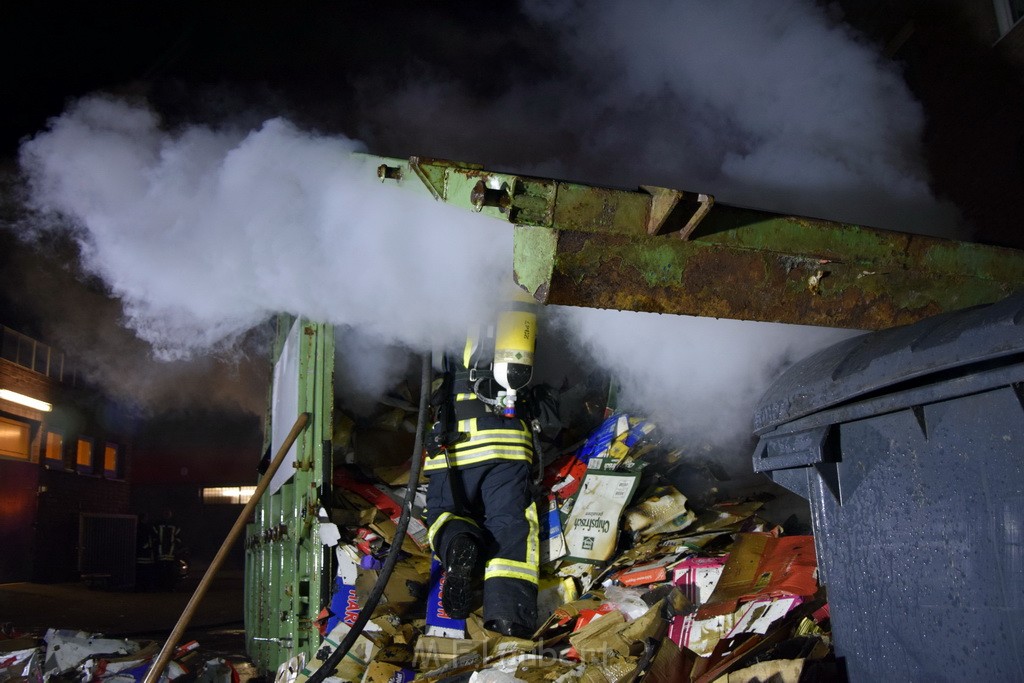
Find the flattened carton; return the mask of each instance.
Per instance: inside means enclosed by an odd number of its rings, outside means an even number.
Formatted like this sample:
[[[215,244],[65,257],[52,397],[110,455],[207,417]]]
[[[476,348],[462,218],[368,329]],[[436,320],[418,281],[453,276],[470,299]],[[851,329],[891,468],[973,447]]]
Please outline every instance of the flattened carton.
[[[565,560],[598,564],[606,561],[613,555],[617,543],[620,518],[636,490],[640,476],[639,472],[617,472],[597,470],[588,470],[573,508],[564,525],[564,532],[567,549]]]

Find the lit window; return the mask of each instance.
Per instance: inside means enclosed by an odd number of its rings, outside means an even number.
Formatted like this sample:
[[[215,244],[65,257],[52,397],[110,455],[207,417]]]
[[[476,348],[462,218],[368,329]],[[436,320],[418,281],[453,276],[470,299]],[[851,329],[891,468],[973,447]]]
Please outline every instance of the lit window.
[[[24,460],[28,460],[30,455],[29,447],[30,439],[30,429],[27,423],[17,421],[4,418],[0,418],[0,455]]]
[[[77,443],[76,460],[76,469],[79,474],[92,474],[94,470],[93,459],[93,442],[87,439],[79,439]]]
[[[119,478],[119,450],[117,444],[107,443],[104,450],[104,477],[112,479]]]
[[[63,451],[63,436],[54,432],[47,432],[46,436],[45,451],[45,462],[48,467],[61,470],[64,466]]]
[[[246,504],[254,493],[257,486],[228,486],[226,487],[204,487],[202,490],[202,499],[205,504]]]

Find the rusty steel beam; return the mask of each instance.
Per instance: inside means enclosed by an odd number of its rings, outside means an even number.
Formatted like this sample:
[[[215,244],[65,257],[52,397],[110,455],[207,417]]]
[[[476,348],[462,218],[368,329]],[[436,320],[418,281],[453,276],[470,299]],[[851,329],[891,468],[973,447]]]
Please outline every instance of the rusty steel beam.
[[[1024,286],[1024,252],[1016,250],[717,204],[711,195],[654,187],[625,190],[490,171],[476,165],[414,157],[410,160],[371,158],[380,162],[378,174],[383,180],[395,176],[417,179],[431,196],[515,224],[514,270],[518,282],[543,303],[826,326],[870,330],[905,324],[942,312],[993,302]]]

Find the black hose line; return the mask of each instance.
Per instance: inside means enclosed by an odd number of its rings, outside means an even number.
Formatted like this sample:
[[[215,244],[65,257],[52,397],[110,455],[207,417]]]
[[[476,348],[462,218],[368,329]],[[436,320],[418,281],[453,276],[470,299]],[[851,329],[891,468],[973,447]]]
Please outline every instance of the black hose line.
[[[321,666],[309,676],[307,683],[321,683],[326,678],[334,673],[338,665],[347,654],[365,627],[376,607],[381,597],[400,554],[412,513],[416,490],[420,476],[432,376],[430,353],[425,353],[422,357],[422,364],[419,411],[408,485],[400,516],[388,555],[383,564],[375,584],[360,611],[359,615],[344,638]]]

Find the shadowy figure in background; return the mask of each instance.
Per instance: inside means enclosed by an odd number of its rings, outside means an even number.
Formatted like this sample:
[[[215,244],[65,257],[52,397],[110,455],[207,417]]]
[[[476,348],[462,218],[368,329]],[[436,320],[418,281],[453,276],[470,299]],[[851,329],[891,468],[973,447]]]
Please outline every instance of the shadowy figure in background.
[[[136,532],[135,590],[143,592],[153,591],[155,576],[156,560],[155,549],[153,543],[153,527],[150,522],[148,514],[142,513],[138,516]]]
[[[155,567],[155,583],[157,588],[168,591],[173,590],[177,585],[181,577],[181,572],[179,559],[184,550],[181,539],[181,530],[174,522],[172,509],[165,509],[162,520],[152,527],[152,542],[156,560]]]

